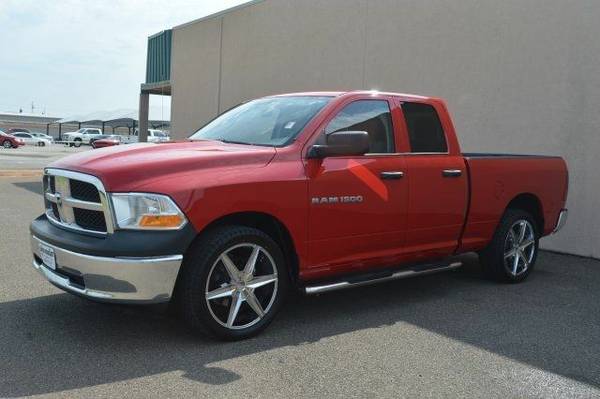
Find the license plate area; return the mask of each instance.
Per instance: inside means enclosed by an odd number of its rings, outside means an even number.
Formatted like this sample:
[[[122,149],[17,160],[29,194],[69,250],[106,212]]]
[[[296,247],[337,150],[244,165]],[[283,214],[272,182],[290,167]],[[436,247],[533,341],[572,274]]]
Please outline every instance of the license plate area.
[[[46,245],[39,243],[39,251],[40,257],[44,265],[53,270],[56,270],[56,265],[55,254],[54,249]]]

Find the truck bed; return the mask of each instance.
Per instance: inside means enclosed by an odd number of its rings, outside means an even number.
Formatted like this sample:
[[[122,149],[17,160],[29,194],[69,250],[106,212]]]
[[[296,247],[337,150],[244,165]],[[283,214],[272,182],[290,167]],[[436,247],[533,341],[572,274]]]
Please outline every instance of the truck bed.
[[[490,240],[505,209],[510,203],[524,196],[534,199],[539,204],[540,216],[542,220],[541,235],[550,234],[555,225],[567,192],[568,180],[567,166],[562,158],[555,156],[489,153],[463,153],[469,177],[469,202],[465,226],[459,252],[478,250]]]

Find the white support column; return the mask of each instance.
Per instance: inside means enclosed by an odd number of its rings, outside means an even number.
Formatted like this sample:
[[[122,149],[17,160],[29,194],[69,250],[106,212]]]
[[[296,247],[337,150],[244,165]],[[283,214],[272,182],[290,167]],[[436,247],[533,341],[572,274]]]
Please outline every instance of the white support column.
[[[139,142],[147,142],[148,132],[149,108],[149,93],[145,92],[140,92],[139,115],[139,133],[138,138]]]

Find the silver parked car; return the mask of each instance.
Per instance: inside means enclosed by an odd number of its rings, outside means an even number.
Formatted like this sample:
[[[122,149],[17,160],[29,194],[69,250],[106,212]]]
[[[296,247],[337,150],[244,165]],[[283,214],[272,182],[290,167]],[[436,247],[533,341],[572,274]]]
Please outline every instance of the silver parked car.
[[[17,132],[12,135],[22,140],[23,141],[25,145],[46,146],[52,144],[52,140],[45,138],[37,137],[32,133],[21,132]]]

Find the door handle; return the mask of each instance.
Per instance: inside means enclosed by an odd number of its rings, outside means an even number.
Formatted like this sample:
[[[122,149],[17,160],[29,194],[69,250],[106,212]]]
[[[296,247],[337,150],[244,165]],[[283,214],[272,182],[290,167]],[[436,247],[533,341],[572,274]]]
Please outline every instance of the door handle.
[[[404,176],[404,172],[400,171],[384,171],[386,172],[381,172],[380,175],[381,179],[385,180],[389,180],[400,179]]]
[[[458,169],[444,169],[442,172],[442,176],[445,177],[460,177],[462,174],[462,170]]]

